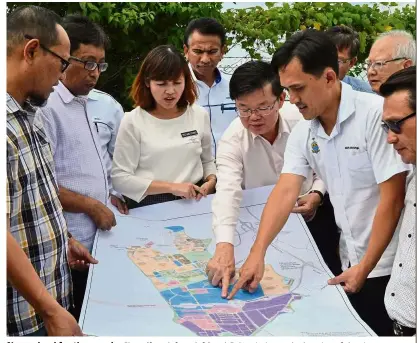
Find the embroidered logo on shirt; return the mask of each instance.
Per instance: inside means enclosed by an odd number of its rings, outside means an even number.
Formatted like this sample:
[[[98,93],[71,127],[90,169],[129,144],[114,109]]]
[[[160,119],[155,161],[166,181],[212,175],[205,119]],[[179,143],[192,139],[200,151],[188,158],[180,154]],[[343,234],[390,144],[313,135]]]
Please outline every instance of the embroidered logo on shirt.
[[[181,136],[184,138],[192,136],[198,135],[198,134],[197,130],[192,130],[194,131],[190,131],[181,133]]]
[[[311,142],[312,153],[317,154],[319,152],[320,152],[319,146],[318,145],[314,138],[312,138],[313,140],[312,144]]]

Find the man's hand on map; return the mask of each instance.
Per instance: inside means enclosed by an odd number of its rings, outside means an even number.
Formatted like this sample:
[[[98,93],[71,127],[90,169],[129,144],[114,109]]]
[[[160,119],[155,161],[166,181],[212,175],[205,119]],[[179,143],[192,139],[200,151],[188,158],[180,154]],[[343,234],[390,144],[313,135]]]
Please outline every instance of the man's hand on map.
[[[196,200],[199,201],[202,197],[206,197],[209,193],[210,194],[214,193],[216,184],[216,179],[210,179],[210,180],[204,183],[200,188],[200,190],[197,195]]]
[[[129,211],[127,206],[125,202],[116,196],[112,194],[111,196],[110,194],[110,199],[113,206],[117,207],[118,211],[122,214],[128,214]]]
[[[223,298],[227,298],[229,285],[235,274],[234,246],[232,244],[223,242],[217,244],[214,256],[210,259],[207,265],[206,273],[208,277],[209,282],[214,286],[222,287],[222,291],[221,295]]]
[[[76,320],[67,310],[60,306],[56,306],[52,311],[49,311],[45,314],[41,314],[43,320],[48,334],[48,336],[84,336]]]
[[[360,264],[358,264],[351,267],[346,270],[341,274],[327,281],[329,285],[334,285],[341,284],[346,293],[355,293],[359,292],[367,278],[368,274],[362,267]]]
[[[295,213],[299,213],[302,215],[306,222],[312,220],[321,202],[321,199],[319,195],[315,193],[310,193],[298,199],[297,204],[293,209],[292,212]]]
[[[101,202],[91,198],[91,203],[89,207],[88,215],[94,222],[97,227],[103,230],[109,230],[116,225],[116,221],[114,213]]]
[[[257,289],[259,284],[262,279],[264,272],[264,260],[265,256],[261,253],[251,251],[247,259],[240,269],[239,272],[239,278],[235,284],[231,292],[227,298],[228,300],[232,299],[239,289],[243,288],[245,290],[254,293]]]
[[[68,251],[67,255],[69,264],[71,269],[74,269],[82,271],[88,269],[90,264],[96,264],[99,262],[92,257],[87,248],[79,242],[73,238],[70,238],[68,244]]]
[[[177,196],[184,197],[182,198],[189,199],[196,199],[198,191],[199,193],[200,191],[200,187],[192,183],[173,183],[172,186],[171,193]]]

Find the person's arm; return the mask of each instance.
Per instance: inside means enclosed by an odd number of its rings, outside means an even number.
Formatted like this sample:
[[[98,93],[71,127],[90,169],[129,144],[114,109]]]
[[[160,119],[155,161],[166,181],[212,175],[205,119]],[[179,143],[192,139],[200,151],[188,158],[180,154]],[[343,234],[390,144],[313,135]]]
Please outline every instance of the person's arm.
[[[279,179],[268,199],[263,211],[256,239],[251,249],[249,256],[239,272],[240,276],[228,298],[231,299],[236,293],[242,287],[250,292],[255,292],[263,276],[264,270],[264,260],[267,249],[271,243],[284,226],[293,208],[299,194],[303,182],[310,172],[310,167],[305,155],[305,144],[304,140],[308,137],[308,127],[301,121],[293,130],[288,140],[284,156],[284,165]]]
[[[208,114],[206,110],[202,110],[204,111],[204,128],[202,140],[202,150],[201,157],[203,168],[203,175],[205,183],[201,188],[203,192],[203,195],[212,194],[215,190],[217,180],[216,177],[217,170],[216,169],[216,165],[214,161],[214,157],[212,153],[212,138],[210,126],[210,119]]]
[[[97,227],[101,229],[108,230],[117,224],[116,223],[114,213],[101,202],[93,198],[86,196],[80,194],[72,191],[66,188],[59,186],[59,199],[63,207],[64,211],[74,213],[83,213],[89,216],[94,222]]]
[[[216,245],[215,254],[209,262],[206,270],[209,282],[214,286],[221,286],[222,290],[221,297],[226,298],[230,281],[234,277],[235,271],[234,248],[234,234],[238,221],[242,196],[243,166],[243,159],[239,137],[228,133],[229,128],[219,142],[217,156],[218,178],[215,195],[212,202],[212,210],[213,216],[212,225],[216,241]]]
[[[47,290],[34,269],[28,258],[12,235],[9,231],[9,219],[7,219],[7,280],[32,306],[44,321],[49,336],[82,336],[81,330],[73,316],[60,305]]]
[[[335,278],[329,280],[329,284],[337,284],[344,282],[344,288],[346,292],[358,292],[361,288],[367,277],[377,263],[391,240],[404,205],[406,172],[410,167],[402,163],[401,159],[392,146],[386,142],[386,135],[381,126],[382,100],[378,99],[381,105],[375,113],[368,115],[366,123],[367,143],[367,149],[376,181],[379,185],[380,199],[374,218],[370,237],[368,247],[362,260],[356,265],[346,270],[341,274]]]

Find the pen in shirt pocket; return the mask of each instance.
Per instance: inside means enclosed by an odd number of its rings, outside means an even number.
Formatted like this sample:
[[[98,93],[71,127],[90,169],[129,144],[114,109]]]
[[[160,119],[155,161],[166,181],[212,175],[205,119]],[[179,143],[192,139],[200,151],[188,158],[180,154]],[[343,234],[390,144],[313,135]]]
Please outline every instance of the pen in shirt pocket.
[[[97,132],[98,134],[99,131],[97,122],[94,122]]]

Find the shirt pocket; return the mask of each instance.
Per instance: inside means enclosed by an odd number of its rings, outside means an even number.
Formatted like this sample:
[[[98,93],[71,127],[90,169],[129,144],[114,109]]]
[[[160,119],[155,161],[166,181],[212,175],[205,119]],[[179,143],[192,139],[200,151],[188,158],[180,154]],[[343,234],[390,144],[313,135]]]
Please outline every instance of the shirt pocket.
[[[376,182],[371,162],[368,155],[367,150],[358,154],[348,157],[348,166],[349,174],[351,181],[352,188],[357,189],[365,188],[371,186],[376,183]]]
[[[100,140],[101,143],[106,145],[111,141],[112,135],[112,130],[109,125],[106,124],[102,122],[94,122],[94,125],[98,133]]]

